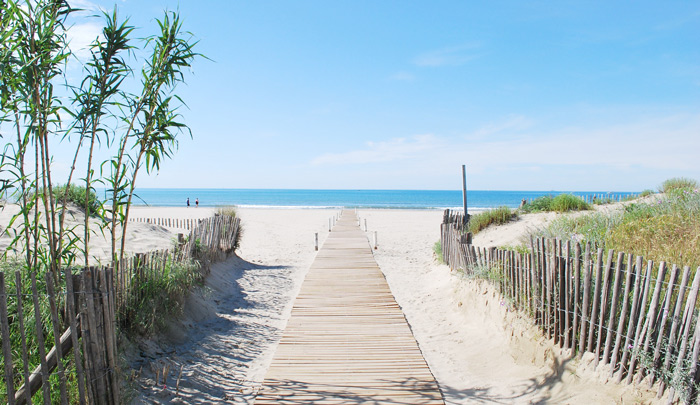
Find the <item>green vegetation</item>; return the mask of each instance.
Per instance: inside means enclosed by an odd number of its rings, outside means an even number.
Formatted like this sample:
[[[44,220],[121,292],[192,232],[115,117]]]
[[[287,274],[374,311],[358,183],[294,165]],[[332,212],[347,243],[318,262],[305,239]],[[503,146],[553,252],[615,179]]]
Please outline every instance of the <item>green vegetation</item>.
[[[215,215],[233,218],[237,218],[237,212],[234,206],[222,206],[217,208]],[[234,242],[234,249],[238,249],[243,233],[243,229],[242,225],[239,225],[239,230],[236,235],[236,239]]]
[[[71,27],[67,19],[75,10],[64,1],[42,0],[0,0],[0,121],[3,125],[0,137],[6,142],[0,160],[0,169],[5,175],[0,186],[0,195],[17,202],[20,208],[7,229],[11,241],[1,264],[6,272],[10,292],[14,290],[13,270],[20,271],[23,295],[29,293],[30,274],[36,274],[40,292],[48,280],[56,286],[58,300],[66,290],[60,276],[64,269],[74,266],[79,256],[87,267],[92,256],[89,251],[90,224],[106,205],[111,206],[111,264],[124,259],[124,245],[130,204],[139,171],[144,166],[147,172],[157,171],[162,160],[170,157],[177,147],[177,135],[188,130],[179,120],[178,110],[185,103],[173,92],[196,55],[191,34],[183,32],[178,13],[168,12],[157,22],[158,34],[147,38],[138,46],[131,39],[134,29],[114,11],[103,15],[104,29],[90,46],[90,55],[83,65],[83,76],[67,73],[67,63],[80,63],[67,45]],[[167,304],[157,302],[158,318],[162,319],[162,308],[177,308],[179,292],[190,283],[186,271],[174,268],[159,276],[162,280],[145,280],[154,286],[148,289],[168,298]],[[32,370],[38,363],[38,344],[33,308],[30,301],[24,299],[24,323]],[[52,154],[59,142],[75,149],[65,186],[58,187],[53,165],[58,159]],[[9,297],[13,359],[21,359],[21,337],[17,319],[18,304],[16,297]],[[65,225],[65,220],[68,200],[85,209],[84,234]],[[52,323],[48,320],[49,304],[45,294],[40,294],[39,309],[43,322],[44,349],[49,350],[54,344]],[[92,191],[95,183],[105,184],[112,198],[102,202]],[[135,75],[124,57],[131,52],[135,55],[148,55],[146,61],[134,59],[134,65],[143,68]],[[141,323],[145,316],[139,310],[151,311],[151,307],[141,302],[134,302],[134,319]],[[70,372],[68,402],[78,403],[74,373]],[[52,399],[60,398],[55,372],[51,377]],[[12,364],[18,380],[23,373],[21,360]],[[99,149],[109,158],[102,162],[93,161]],[[84,176],[76,174],[75,167],[87,167]],[[7,389],[4,384],[0,384],[0,398]],[[130,78],[140,79],[140,83],[126,82]],[[40,391],[34,401],[42,402]],[[107,226],[98,218],[101,227]],[[116,247],[121,238],[121,249]],[[144,51],[133,52],[138,47]]]
[[[439,263],[444,265],[444,259],[442,253],[442,244],[440,240],[438,240],[433,246],[433,250]]]
[[[143,279],[138,280],[138,288],[132,291],[128,299],[127,310],[120,318],[120,329],[130,335],[150,336],[162,330],[168,319],[181,315],[184,308],[185,299],[192,287],[201,283],[202,277],[198,270],[199,266],[195,261],[183,262],[174,262],[171,256],[163,269],[145,268]]]
[[[53,188],[54,198],[58,201],[64,201],[73,203],[89,215],[99,215],[102,211],[102,205],[92,189],[88,194],[84,186],[72,184],[67,186],[58,186]],[[85,211],[85,204],[87,200],[87,211]]]
[[[684,187],[671,187],[664,198],[648,203],[638,203],[627,205],[623,211],[608,214],[598,213],[576,217],[562,217],[552,221],[548,227],[536,233],[536,236],[565,239],[583,243],[589,242],[617,250],[636,254],[655,261],[666,261],[680,266],[687,265],[694,267],[700,266],[700,190]]]
[[[525,205],[521,209],[521,211],[526,213],[545,212],[563,212],[587,210],[591,209],[590,205],[578,197],[571,194],[560,194],[555,197],[551,196],[542,196]]]
[[[473,215],[469,218],[468,229],[472,234],[476,234],[487,227],[492,224],[504,224],[516,218],[517,218],[517,213],[506,206],[502,206],[495,209],[486,211]]]
[[[669,193],[677,191],[690,191],[700,189],[700,185],[697,180],[685,178],[678,177],[680,178],[672,178],[667,180],[663,182],[659,188],[659,191],[666,193]]]

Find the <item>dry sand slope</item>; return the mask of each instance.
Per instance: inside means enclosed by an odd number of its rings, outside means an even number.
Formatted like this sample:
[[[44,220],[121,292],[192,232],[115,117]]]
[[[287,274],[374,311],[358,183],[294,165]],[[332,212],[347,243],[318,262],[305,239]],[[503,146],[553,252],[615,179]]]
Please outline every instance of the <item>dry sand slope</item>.
[[[485,403],[653,403],[654,394],[623,385],[603,384],[604,379],[588,367],[589,361],[578,362],[568,360],[523,319],[512,313],[499,300],[494,288],[487,284],[465,279],[451,272],[447,266],[436,263],[431,247],[440,237],[439,225],[443,213],[434,211],[371,211],[360,211],[360,216],[368,220],[369,231],[378,231],[379,248],[375,253],[375,257],[386,276],[393,293],[401,306],[428,363],[440,386],[447,403],[458,404]],[[495,239],[516,238],[506,230],[506,235],[491,235]]]
[[[492,287],[462,278],[435,260],[431,247],[438,239],[442,212],[430,210],[361,210],[358,215],[367,219],[370,233],[378,231],[379,247],[375,256],[404,312],[425,357],[448,403],[648,403],[654,395],[623,385],[607,384],[584,364],[568,360],[536,331],[501,304]],[[322,244],[327,234],[327,220],[336,212],[331,210],[288,210],[242,209],[240,215],[244,224],[244,235],[239,256],[217,265],[208,280],[205,294],[193,294],[184,320],[173,323],[166,339],[142,344],[131,351],[132,366],[143,371],[135,380],[136,392],[135,403],[251,403],[269,364],[306,271],[314,259],[313,234],[318,231]],[[151,365],[171,365],[167,384],[155,386]],[[179,396],[174,396],[175,384],[181,365],[183,369]]]
[[[272,210],[240,209],[239,214],[245,227],[239,255],[215,266],[207,280],[205,289],[191,296],[184,319],[173,323],[165,339],[141,343],[130,352],[131,366],[143,370],[135,382],[136,394],[133,403],[251,403],[269,365],[291,310],[291,305],[305,275],[315,256],[313,236],[318,231],[321,244],[327,235],[328,218],[336,214],[336,210]],[[155,375],[151,369],[151,364],[160,366],[170,364],[170,376],[165,387],[161,384],[155,386]],[[175,396],[175,384],[182,365],[179,395]]]

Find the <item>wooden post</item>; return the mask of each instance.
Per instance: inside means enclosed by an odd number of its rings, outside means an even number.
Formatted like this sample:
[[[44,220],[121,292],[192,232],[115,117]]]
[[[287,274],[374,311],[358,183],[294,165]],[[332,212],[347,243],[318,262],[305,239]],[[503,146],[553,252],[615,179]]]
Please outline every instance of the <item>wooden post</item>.
[[[7,398],[10,405],[14,405],[14,399],[15,395],[14,388],[14,381],[12,365],[12,353],[10,333],[8,317],[7,297],[5,283],[4,272],[0,272],[0,335],[2,338],[2,346],[4,365],[5,379],[7,390]],[[41,327],[36,330],[40,331]]]
[[[603,284],[600,312],[598,331],[595,354],[595,366],[599,365],[601,347],[604,343],[602,339],[604,334],[604,328],[606,317],[605,315],[614,316],[613,312],[607,313],[608,299],[610,292],[610,288],[609,284],[611,279],[612,262],[615,250],[611,249],[608,252],[608,257],[606,263]]]
[[[590,300],[591,275],[590,258],[590,251],[591,245],[587,242],[584,255],[584,269],[583,267],[584,274],[583,297],[583,304],[581,312],[581,328],[579,346],[579,351],[578,355],[581,356],[586,349],[586,334],[587,330],[586,328],[588,320],[588,308]]]
[[[619,252],[617,258],[615,265],[614,281],[610,314],[607,325],[607,331],[603,357],[603,364],[607,364],[609,361],[609,357],[612,344],[614,323],[617,312],[617,307],[619,298],[622,270],[622,264],[624,256],[624,252]]]
[[[632,303],[630,309],[630,315],[626,333],[625,332],[626,337],[622,356],[620,362],[620,371],[617,377],[617,383],[621,382],[624,372],[628,371],[626,367],[630,352],[630,348],[632,345],[636,326],[637,316],[637,309],[639,305],[640,291],[646,273],[643,273],[642,268],[642,260],[641,256],[637,256],[635,267],[635,279],[633,297]]]
[[[333,219],[329,218],[328,223],[328,231],[331,232],[332,228],[332,220]]]
[[[318,233],[315,233],[315,251],[318,251],[319,247]]]
[[[364,231],[367,232],[368,230],[367,224],[367,220],[365,217],[364,222]]]
[[[377,231],[374,231],[374,248],[376,251],[377,247],[377,242],[378,244],[377,235]]]
[[[466,171],[466,166],[462,164],[462,169],[463,185],[463,207],[464,211],[463,222],[465,225],[468,221],[467,199]]]

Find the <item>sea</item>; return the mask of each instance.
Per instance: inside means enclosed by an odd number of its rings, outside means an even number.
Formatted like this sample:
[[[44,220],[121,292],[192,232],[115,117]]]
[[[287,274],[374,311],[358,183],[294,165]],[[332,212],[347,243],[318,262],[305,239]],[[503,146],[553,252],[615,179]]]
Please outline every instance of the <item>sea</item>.
[[[166,206],[170,207],[185,206],[188,197],[192,206],[199,200],[199,205],[204,207],[229,206],[268,208],[357,208],[402,209],[462,209],[463,199],[461,190],[327,190],[301,189],[216,189],[194,188],[141,188],[136,191],[137,197],[134,201],[134,205],[149,206]],[[615,198],[635,194],[630,192],[522,191],[467,190],[467,204],[469,212],[477,212],[501,206],[518,207],[523,199],[531,200],[542,196],[569,193],[583,197],[595,196],[600,197],[610,196]]]

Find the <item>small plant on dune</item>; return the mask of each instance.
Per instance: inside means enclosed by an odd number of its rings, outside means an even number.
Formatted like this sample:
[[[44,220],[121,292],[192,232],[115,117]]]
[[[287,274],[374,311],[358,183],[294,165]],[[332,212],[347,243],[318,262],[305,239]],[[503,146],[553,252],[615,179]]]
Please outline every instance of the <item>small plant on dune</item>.
[[[649,196],[654,194],[654,191],[649,189],[645,189],[640,193],[638,197],[641,198]]]
[[[571,194],[560,194],[552,199],[550,209],[551,211],[562,212],[589,210],[591,209],[590,205],[584,201],[580,198]]]
[[[234,206],[222,206],[217,208],[215,215],[233,218],[237,218],[237,212]],[[234,249],[238,249],[243,233],[243,227],[239,224],[238,232],[235,237],[234,245]]]
[[[511,221],[517,217],[517,213],[506,206],[501,206],[501,207],[476,214],[471,216],[468,225],[468,232],[476,234],[487,227],[493,224],[500,225]]]
[[[237,212],[234,206],[220,206],[219,208],[218,206],[215,214],[221,216],[225,216],[233,218],[237,218]]]
[[[433,250],[437,259],[439,263],[444,264],[445,264],[444,259],[442,255],[442,245],[441,241],[437,241],[433,246]]]
[[[82,210],[84,210],[85,203],[87,200],[88,215],[99,215],[102,210],[102,205],[94,191],[86,192],[86,187],[72,184],[67,186],[58,186],[53,188],[53,190],[56,200],[61,201],[67,201],[72,203]]]
[[[521,211],[525,213],[529,213],[544,212],[551,211],[551,207],[552,201],[554,197],[550,195],[545,195],[547,196],[542,196],[535,199],[529,202],[520,208]]]
[[[700,188],[700,183],[693,179],[686,178],[680,177],[668,179],[663,182],[659,188],[659,191],[666,193],[672,192],[676,190],[696,190]]]
[[[180,315],[184,307],[184,301],[191,288],[201,281],[198,264],[194,261],[184,262],[174,262],[170,259],[162,270],[145,269],[143,279],[139,280],[138,289],[133,291],[129,298],[129,302],[126,308],[127,313],[121,317],[123,330],[129,334],[134,335],[149,336],[161,330],[165,326],[168,319]]]
[[[586,210],[590,210],[591,206],[580,198],[571,194],[561,194],[554,197],[550,195],[540,197],[524,205],[520,210],[525,213],[548,212],[554,211],[557,212],[564,212]]]

